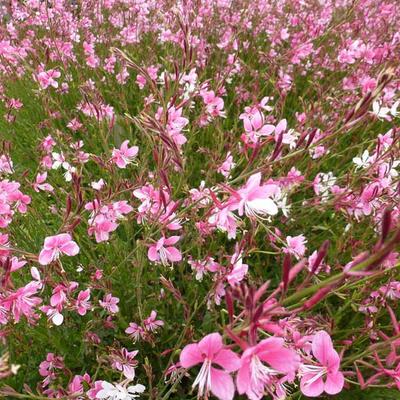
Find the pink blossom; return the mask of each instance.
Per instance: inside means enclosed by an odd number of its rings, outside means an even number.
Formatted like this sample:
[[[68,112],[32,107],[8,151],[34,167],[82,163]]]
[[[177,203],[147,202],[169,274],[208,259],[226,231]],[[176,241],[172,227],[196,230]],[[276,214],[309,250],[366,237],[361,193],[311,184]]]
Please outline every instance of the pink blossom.
[[[104,296],[103,300],[100,300],[99,303],[101,307],[102,307],[109,312],[109,313],[114,314],[119,312],[119,307],[116,305],[120,302],[119,298],[115,297],[112,296],[112,294],[108,294]]]
[[[319,397],[324,391],[329,394],[332,395],[339,393],[343,388],[344,382],[344,375],[339,371],[340,363],[340,359],[338,354],[333,347],[332,341],[328,333],[324,331],[320,331],[315,334],[312,343],[312,353],[319,363],[312,364],[303,364],[301,367],[301,372],[302,376],[300,386],[302,393],[310,397]]]
[[[305,245],[307,242],[306,238],[302,235],[291,237],[293,236],[287,236],[286,240],[287,244],[287,246],[282,250],[286,253],[292,254],[293,255],[298,259],[299,259],[304,256],[306,250],[306,246]]]
[[[142,327],[136,323],[132,322],[130,322],[128,328],[126,328],[125,333],[126,333],[135,341],[139,340],[140,338],[144,338],[146,334],[146,333],[143,327]]]
[[[58,88],[58,82],[55,80],[58,79],[61,75],[62,74],[58,71],[53,69],[50,69],[50,70],[39,72],[37,76],[37,79],[42,89],[45,89],[51,86],[55,88]]]
[[[45,182],[47,178],[47,172],[43,172],[45,173],[38,173],[36,177],[35,182],[33,185],[34,190],[37,192],[41,191],[39,190],[52,192],[54,189],[50,184]]]
[[[41,283],[34,281],[32,281],[25,286],[18,289],[13,293],[10,294],[6,297],[0,300],[0,305],[6,310],[12,313],[14,318],[15,322],[18,322],[23,314],[28,320],[39,317],[35,314],[34,309],[43,301],[38,297],[33,295],[37,293],[41,288]]]
[[[74,256],[79,253],[79,248],[77,244],[72,239],[70,234],[65,233],[53,236],[47,237],[44,242],[44,246],[42,250],[39,255],[39,263],[42,265],[48,265],[53,261],[59,258],[60,254],[64,254],[70,256]]]
[[[251,176],[243,187],[238,190],[231,197],[228,204],[231,211],[238,210],[238,213],[241,217],[244,213],[250,217],[256,217],[270,215],[276,215],[278,212],[278,208],[275,202],[270,198],[279,192],[279,187],[274,184],[267,184],[261,185],[261,173],[256,173]]]
[[[112,162],[116,164],[119,168],[124,169],[127,165],[132,163],[136,157],[138,153],[138,147],[136,146],[129,147],[129,140],[125,140],[121,145],[120,149],[115,149],[114,147],[112,154]]]
[[[144,320],[143,323],[143,324],[146,330],[153,331],[153,332],[164,325],[164,322],[161,320],[156,320],[157,314],[157,312],[153,310],[152,310],[149,317]]]
[[[161,261],[162,265],[166,265],[170,262],[177,262],[181,261],[182,257],[181,252],[177,248],[172,245],[176,244],[180,238],[179,236],[173,236],[166,238],[163,236],[158,240],[156,244],[150,246],[148,253],[148,257],[150,261],[157,262]]]
[[[123,348],[121,350],[115,351],[111,354],[110,358],[112,362],[111,365],[113,369],[117,370],[122,372],[127,379],[132,380],[135,378],[135,368],[139,362],[135,358],[139,351],[133,351],[129,352],[127,349]]]
[[[202,364],[200,371],[193,384],[193,387],[198,386],[198,393],[199,397],[203,396],[208,397],[210,391],[215,396],[221,400],[233,400],[235,389],[233,380],[229,373],[236,371],[240,365],[240,359],[234,352],[224,347],[220,333],[213,333],[204,337],[199,343],[189,344],[183,349],[180,355],[180,363],[183,368],[190,368],[198,364]],[[223,369],[218,369],[213,366],[216,364]]]
[[[90,297],[90,289],[87,289],[83,291],[80,291],[77,297],[75,304],[76,309],[78,313],[78,314],[82,316],[86,314],[87,310],[91,310],[91,305],[89,301]]]
[[[300,364],[300,358],[295,351],[289,349],[284,346],[284,339],[274,337],[263,340],[255,346],[245,350],[241,358],[241,362],[236,381],[239,394],[246,394],[250,400],[258,400],[263,397],[266,389],[270,391],[273,386],[273,378],[280,374],[287,375],[293,378]]]

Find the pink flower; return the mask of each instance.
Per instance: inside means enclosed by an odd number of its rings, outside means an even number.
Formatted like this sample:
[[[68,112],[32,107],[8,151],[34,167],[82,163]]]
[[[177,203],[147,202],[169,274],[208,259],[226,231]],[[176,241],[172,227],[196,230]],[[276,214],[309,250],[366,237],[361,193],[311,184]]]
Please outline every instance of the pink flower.
[[[47,265],[58,258],[60,254],[64,254],[70,256],[76,256],[79,252],[79,247],[76,242],[73,241],[70,234],[65,233],[53,236],[47,237],[44,242],[44,247],[39,255],[39,263],[42,265]]]
[[[167,238],[163,237],[157,241],[157,243],[151,246],[148,251],[148,257],[151,261],[156,262],[162,261],[160,262],[164,265],[166,265],[170,262],[177,262],[181,261],[182,257],[181,253],[177,248],[172,246],[178,242],[180,238],[179,236],[172,236]]]
[[[156,320],[157,314],[157,312],[153,310],[152,309],[150,316],[146,319],[143,322],[145,328],[150,331],[156,331],[156,330],[164,325],[164,322],[161,320]]]
[[[33,296],[35,294],[41,289],[41,284],[38,282],[32,281],[25,286],[18,289],[13,293],[1,300],[0,305],[6,310],[12,313],[15,321],[17,324],[23,314],[29,320],[31,320],[38,317],[37,316],[34,311],[34,308],[38,306],[42,301],[39,297]]]
[[[60,71],[55,70],[51,69],[47,71],[38,72],[37,79],[42,89],[46,89],[50,86],[57,88],[59,83],[55,80],[58,79],[61,75]]]
[[[139,325],[137,323],[131,322],[130,321],[128,329],[127,327],[125,331],[125,333],[126,333],[135,341],[139,340],[140,338],[144,338],[146,333],[144,329]]]
[[[278,208],[274,201],[270,197],[278,193],[280,188],[274,184],[269,184],[261,185],[261,173],[257,173],[250,176],[250,177],[245,185],[237,191],[237,193],[233,195],[229,201],[229,208],[231,211],[238,210],[239,216],[241,216],[245,213],[248,217],[253,217],[269,215],[276,215],[278,212]]]
[[[203,396],[207,397],[210,392],[220,400],[232,400],[234,395],[235,389],[233,380],[229,373],[237,370],[240,365],[240,358],[232,351],[224,348],[221,335],[218,333],[213,333],[204,337],[199,343],[189,344],[183,349],[180,355],[180,363],[183,368],[190,368],[198,364],[203,364],[193,384],[193,387],[198,386],[198,390],[199,398]],[[223,368],[224,369],[218,369],[212,366],[215,364]]]
[[[242,114],[241,117],[243,119],[244,127],[246,134],[254,144],[258,142],[259,137],[264,136],[268,136],[272,134],[276,127],[270,124],[265,124],[264,116],[259,110],[251,114]]]
[[[343,389],[344,381],[344,375],[339,371],[340,363],[340,359],[338,354],[333,347],[332,341],[328,333],[324,331],[320,331],[315,334],[312,343],[312,352],[314,356],[319,362],[319,364],[309,365],[302,365],[300,369],[302,376],[300,387],[303,394],[310,397],[317,397],[325,391],[327,393],[333,395],[338,393]]]
[[[300,358],[295,351],[284,347],[284,339],[272,337],[261,341],[256,346],[246,349],[241,358],[241,363],[237,378],[237,387],[239,394],[246,394],[250,400],[258,400],[262,398],[267,387],[272,384],[274,376],[281,374],[289,375],[289,378],[293,378],[295,373],[299,366],[300,362]]]
[[[103,300],[100,300],[99,303],[103,308],[112,314],[118,313],[119,309],[120,308],[116,305],[119,303],[119,298],[115,297],[114,297],[110,294],[108,294],[104,296]]]
[[[306,238],[302,235],[300,235],[293,237],[291,236],[287,236],[286,240],[287,244],[287,246],[283,251],[290,254],[294,255],[297,259],[299,259],[304,256],[306,250],[306,246],[305,245],[307,242]]]
[[[78,314],[82,316],[86,314],[87,310],[91,310],[91,305],[89,301],[90,297],[90,289],[85,289],[87,290],[81,291],[79,293],[77,299],[75,303],[76,311],[77,309]]]
[[[36,177],[35,182],[33,185],[34,190],[37,192],[41,191],[40,190],[44,191],[48,191],[50,192],[54,190],[54,189],[50,184],[45,182],[47,178],[47,172],[43,172],[45,173],[38,173]]]
[[[138,350],[129,352],[126,348],[122,348],[121,350],[117,350],[112,353],[110,357],[112,363],[111,365],[113,369],[117,370],[122,372],[127,379],[132,380],[135,378],[135,368],[139,362],[134,358],[138,354]]]
[[[126,168],[127,165],[132,163],[136,157],[138,153],[138,149],[139,150],[137,146],[128,147],[129,141],[130,140],[125,140],[122,144],[119,150],[114,148],[112,154],[112,162],[114,162],[117,166],[118,167],[122,169]]]

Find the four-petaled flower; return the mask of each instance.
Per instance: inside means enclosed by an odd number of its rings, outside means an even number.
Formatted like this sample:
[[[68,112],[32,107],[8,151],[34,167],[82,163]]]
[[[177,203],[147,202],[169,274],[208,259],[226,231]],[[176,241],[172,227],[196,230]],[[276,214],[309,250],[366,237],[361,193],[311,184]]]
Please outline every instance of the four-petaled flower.
[[[160,262],[164,265],[166,265],[170,262],[177,262],[181,261],[182,257],[181,253],[177,248],[172,245],[176,244],[180,238],[179,236],[173,236],[166,238],[163,236],[158,240],[156,244],[150,246],[148,253],[148,257],[151,261],[156,262]]]
[[[327,393],[333,395],[338,393],[342,390],[344,383],[344,377],[341,371],[339,371],[340,363],[340,357],[333,347],[332,341],[328,333],[324,331],[320,331],[314,335],[312,343],[312,354],[318,361],[318,363],[310,365],[304,363],[300,368],[302,377],[300,387],[303,394],[310,397],[317,397],[325,391]]]
[[[233,380],[230,373],[236,371],[240,365],[240,359],[234,352],[224,347],[220,333],[213,333],[204,337],[199,343],[189,344],[183,349],[180,355],[180,363],[183,368],[190,368],[198,364],[202,364],[200,371],[193,384],[193,387],[198,386],[198,393],[199,397],[205,396],[206,399],[210,391],[214,395],[221,400],[232,400],[234,395],[235,389]],[[222,369],[217,369],[214,365],[219,365]]]
[[[76,242],[73,241],[70,234],[66,233],[48,237],[44,240],[44,246],[42,250],[39,255],[39,263],[42,265],[48,265],[53,261],[59,258],[60,254],[64,254],[70,256],[76,256],[79,252],[79,247]]]

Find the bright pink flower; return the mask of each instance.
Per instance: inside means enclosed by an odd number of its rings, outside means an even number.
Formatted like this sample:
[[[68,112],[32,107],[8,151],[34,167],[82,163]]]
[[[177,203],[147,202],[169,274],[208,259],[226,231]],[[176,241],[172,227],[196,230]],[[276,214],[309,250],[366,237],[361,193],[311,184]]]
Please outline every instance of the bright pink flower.
[[[273,378],[280,374],[287,375],[291,378],[294,378],[295,373],[300,364],[300,358],[295,351],[289,349],[284,346],[284,339],[273,337],[261,341],[256,346],[246,349],[241,358],[241,363],[236,382],[239,394],[246,394],[250,400],[258,400],[262,398],[266,390],[273,382]]]
[[[39,297],[33,296],[35,294],[40,290],[41,286],[39,282],[32,281],[25,286],[18,289],[13,293],[1,300],[0,304],[8,311],[12,313],[14,318],[14,322],[18,322],[23,314],[28,320],[32,320],[34,318],[38,318],[33,309],[38,306],[42,301]]]
[[[157,241],[157,243],[151,246],[148,251],[148,257],[151,261],[156,262],[162,261],[160,262],[164,265],[166,265],[170,262],[177,262],[181,261],[182,257],[181,253],[177,248],[172,245],[176,244],[180,238],[179,236],[172,236],[167,238],[163,237]]]
[[[129,147],[128,144],[129,144],[129,140],[125,140],[121,145],[120,149],[115,149],[114,147],[112,154],[112,162],[116,164],[119,168],[124,169],[127,165],[132,163],[136,157],[138,153],[138,147],[136,146]]]
[[[47,237],[44,242],[44,247],[39,255],[39,263],[42,265],[49,265],[52,261],[57,260],[61,253],[70,256],[76,256],[79,252],[79,247],[76,242],[73,241],[70,234],[65,233],[53,236]]]
[[[240,365],[240,359],[234,352],[224,347],[220,333],[213,333],[204,337],[199,343],[189,344],[183,349],[180,355],[180,363],[183,368],[190,368],[198,364],[203,364],[193,384],[193,387],[198,386],[198,393],[199,397],[208,396],[210,392],[220,400],[233,400],[235,389],[233,380],[229,373],[237,370]],[[224,369],[218,369],[213,366],[216,364]]]
[[[242,114],[240,119],[243,119],[245,133],[253,143],[257,143],[260,137],[264,136],[268,136],[272,134],[275,130],[275,126],[270,124],[265,124],[264,116],[262,112],[257,110],[256,112],[249,114]]]
[[[308,365],[304,364],[300,368],[302,376],[300,387],[303,394],[310,397],[317,397],[325,391],[327,393],[333,395],[338,393],[343,389],[344,381],[344,375],[339,371],[340,363],[340,359],[338,354],[333,347],[332,341],[328,333],[324,331],[320,331],[315,334],[312,343],[312,352],[315,358],[318,360],[319,364]]]
[[[118,225],[113,219],[108,219],[104,214],[100,214],[90,221],[90,225],[88,229],[88,234],[90,235],[94,234],[97,243],[109,240],[109,234],[117,229]]]
[[[112,294],[108,294],[104,296],[103,300],[100,300],[99,303],[103,308],[112,314],[118,313],[119,309],[120,308],[116,305],[119,303],[119,298],[115,297],[112,296]]]

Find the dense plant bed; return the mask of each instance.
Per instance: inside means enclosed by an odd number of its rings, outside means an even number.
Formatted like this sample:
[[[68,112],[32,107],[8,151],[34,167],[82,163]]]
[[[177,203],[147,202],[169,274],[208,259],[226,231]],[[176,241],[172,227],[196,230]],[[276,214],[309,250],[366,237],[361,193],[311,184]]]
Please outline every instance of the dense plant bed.
[[[12,0],[1,8],[0,69],[0,396],[9,399],[212,399],[295,399],[314,397],[400,399],[399,251],[400,233],[400,123],[400,6],[396,0],[272,0],[184,0],[180,1],[148,0]]]

